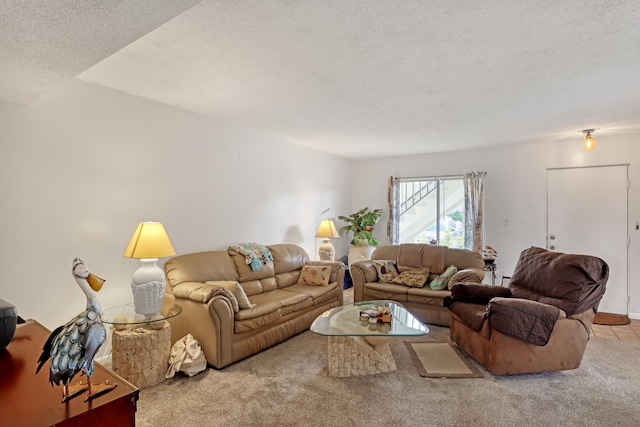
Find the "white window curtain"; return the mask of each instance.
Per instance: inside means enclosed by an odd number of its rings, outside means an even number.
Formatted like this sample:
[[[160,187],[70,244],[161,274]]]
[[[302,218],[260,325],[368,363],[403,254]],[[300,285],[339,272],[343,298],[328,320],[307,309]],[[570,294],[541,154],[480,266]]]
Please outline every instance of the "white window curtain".
[[[465,174],[463,179],[464,183],[465,199],[465,249],[475,251],[481,253],[483,246],[483,202],[484,180],[486,172],[470,172]]]
[[[387,212],[389,212],[387,222],[387,235],[389,244],[399,244],[399,207],[400,203],[399,186],[400,180],[391,176],[389,180],[388,193],[388,208]]]

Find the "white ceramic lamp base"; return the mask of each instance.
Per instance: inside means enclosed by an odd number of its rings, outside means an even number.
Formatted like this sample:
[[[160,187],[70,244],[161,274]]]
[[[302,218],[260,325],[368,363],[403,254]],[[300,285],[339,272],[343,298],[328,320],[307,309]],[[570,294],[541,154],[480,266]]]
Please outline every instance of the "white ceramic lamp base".
[[[166,281],[164,272],[161,268],[157,266],[157,259],[141,259],[141,267],[133,275],[131,285],[134,301],[134,311],[139,314],[143,315],[150,318],[161,311],[165,288]]]
[[[335,249],[331,243],[329,238],[325,238],[319,248],[319,254],[320,260],[334,260],[335,253]]]

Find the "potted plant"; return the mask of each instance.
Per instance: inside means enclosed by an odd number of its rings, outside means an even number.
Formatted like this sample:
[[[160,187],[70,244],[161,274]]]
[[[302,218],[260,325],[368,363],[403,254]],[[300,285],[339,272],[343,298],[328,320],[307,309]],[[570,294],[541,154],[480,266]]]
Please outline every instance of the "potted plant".
[[[382,210],[380,209],[368,210],[370,208],[366,207],[348,216],[339,216],[338,219],[347,223],[348,224],[340,228],[339,232],[343,235],[348,235],[349,233],[353,233],[353,237],[350,243],[353,245],[370,245],[374,246],[380,244],[380,241],[374,238],[372,234],[375,225],[381,216]]]

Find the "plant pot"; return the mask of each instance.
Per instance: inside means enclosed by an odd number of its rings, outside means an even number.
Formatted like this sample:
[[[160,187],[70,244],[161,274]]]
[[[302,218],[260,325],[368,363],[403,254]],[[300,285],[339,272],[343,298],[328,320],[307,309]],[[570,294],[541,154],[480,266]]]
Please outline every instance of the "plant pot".
[[[371,256],[376,247],[365,243],[366,244],[351,245],[348,255],[348,263],[350,268],[352,263],[363,260],[371,259]]]

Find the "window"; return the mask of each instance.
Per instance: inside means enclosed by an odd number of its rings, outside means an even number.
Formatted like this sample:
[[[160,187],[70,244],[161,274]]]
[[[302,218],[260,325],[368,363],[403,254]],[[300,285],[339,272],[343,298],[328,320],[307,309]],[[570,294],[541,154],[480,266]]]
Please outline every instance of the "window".
[[[397,239],[396,243],[428,243],[442,245],[454,248],[465,248],[465,196],[463,176],[443,178],[438,177],[408,178],[395,178],[393,184],[394,195],[391,200],[393,211],[391,229],[396,231]]]

